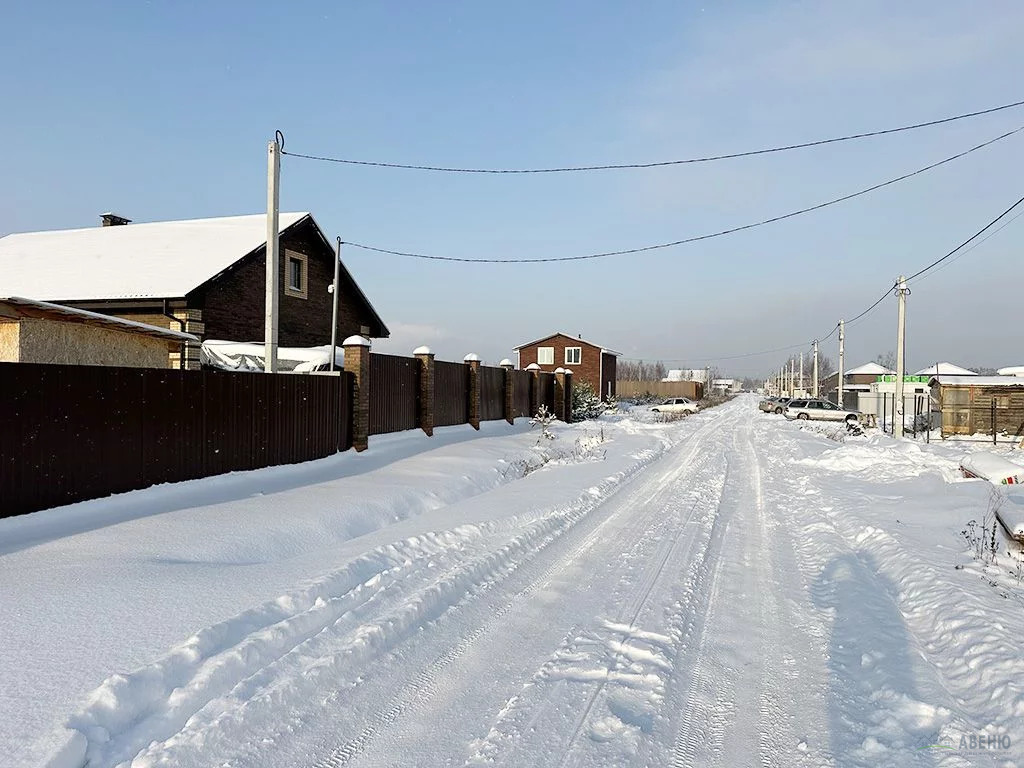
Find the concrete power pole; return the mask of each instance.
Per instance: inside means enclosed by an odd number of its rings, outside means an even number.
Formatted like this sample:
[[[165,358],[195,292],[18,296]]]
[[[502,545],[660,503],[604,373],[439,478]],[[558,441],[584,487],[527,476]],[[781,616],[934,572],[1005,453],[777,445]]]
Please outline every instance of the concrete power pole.
[[[845,321],[840,319],[839,328],[839,352],[838,375],[838,404],[840,408],[844,408],[844,355],[845,351],[844,347],[845,339]]]
[[[818,347],[818,341],[815,339],[813,346],[813,367],[812,382],[813,396],[818,399],[819,396]]]
[[[905,277],[901,274],[897,284],[898,310],[897,348],[896,353],[896,398],[893,431],[894,436],[902,437],[905,405],[904,398],[905,348],[906,297],[909,293]],[[895,422],[899,420],[898,426]]]
[[[802,398],[805,394],[804,379],[804,358],[803,351],[801,351],[800,356],[799,380],[798,387],[800,391],[800,395]]]
[[[332,318],[331,341],[331,356],[329,364],[329,371],[333,372],[336,368],[337,336],[339,298],[339,286],[342,240],[340,236],[337,239],[337,252],[335,258],[333,282],[329,289],[332,294]]]
[[[266,245],[265,343],[265,372],[274,373],[277,369],[278,328],[279,236],[279,214],[280,198],[279,194],[280,174],[280,146],[276,138],[268,144],[267,234]]]

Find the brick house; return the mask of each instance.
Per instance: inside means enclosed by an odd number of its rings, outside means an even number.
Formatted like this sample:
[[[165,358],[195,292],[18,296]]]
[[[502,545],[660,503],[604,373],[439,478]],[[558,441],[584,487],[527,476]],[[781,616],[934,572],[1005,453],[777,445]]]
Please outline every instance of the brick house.
[[[0,238],[0,289],[6,295],[20,295],[188,333],[203,339],[261,342],[264,336],[266,220],[265,214],[136,224],[113,214],[103,214],[103,227],[15,234]],[[327,288],[333,281],[335,250],[309,212],[280,213],[279,345],[303,347],[330,344],[332,297]],[[373,338],[388,338],[388,329],[343,263],[340,268],[338,340],[357,334]],[[198,344],[188,344],[184,368],[199,368]],[[172,352],[171,365],[179,364],[180,353]]]
[[[574,381],[587,383],[605,399],[616,396],[616,370],[617,358],[621,353],[564,333],[559,332],[514,348],[518,356],[518,368],[523,369],[532,363],[537,363],[542,370],[551,372],[559,368],[567,368],[573,371]]]

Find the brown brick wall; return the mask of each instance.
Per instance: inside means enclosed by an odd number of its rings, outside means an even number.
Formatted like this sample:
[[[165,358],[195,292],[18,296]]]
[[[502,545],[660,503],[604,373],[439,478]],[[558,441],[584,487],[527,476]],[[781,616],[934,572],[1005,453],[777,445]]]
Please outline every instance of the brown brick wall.
[[[519,367],[524,370],[529,364],[538,362],[538,347],[554,346],[554,362],[550,365],[539,365],[543,371],[552,372],[560,367],[572,369],[574,376],[574,382],[577,386],[584,382],[588,383],[595,392],[602,392],[601,369],[601,349],[580,340],[562,334],[558,334],[536,344],[521,348],[519,352]],[[565,351],[566,347],[581,347],[581,364],[565,364]],[[614,382],[614,370],[612,374]]]
[[[332,296],[326,290],[333,280],[333,251],[322,240],[310,222],[289,230],[280,240],[281,259],[279,281],[279,345],[284,346],[316,346],[330,343]],[[202,307],[206,328],[205,337],[238,341],[262,341],[264,336],[265,278],[265,249],[261,248],[238,265],[189,296],[189,306]],[[371,334],[375,332],[373,318],[368,310],[357,306],[356,291],[352,285],[347,285],[343,275],[341,298],[339,305],[338,344],[349,336],[359,334],[363,326],[371,327]],[[307,255],[307,299],[285,294],[286,249]]]

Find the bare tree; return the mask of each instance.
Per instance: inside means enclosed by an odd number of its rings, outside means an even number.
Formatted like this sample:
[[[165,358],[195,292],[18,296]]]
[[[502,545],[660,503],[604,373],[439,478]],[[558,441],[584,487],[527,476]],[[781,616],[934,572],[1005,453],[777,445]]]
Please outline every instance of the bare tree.
[[[889,370],[895,370],[897,366],[896,351],[891,350],[889,351],[878,355],[875,360],[876,363]]]
[[[836,372],[836,367],[831,358],[822,354],[819,351],[819,381],[823,380],[829,376]]]

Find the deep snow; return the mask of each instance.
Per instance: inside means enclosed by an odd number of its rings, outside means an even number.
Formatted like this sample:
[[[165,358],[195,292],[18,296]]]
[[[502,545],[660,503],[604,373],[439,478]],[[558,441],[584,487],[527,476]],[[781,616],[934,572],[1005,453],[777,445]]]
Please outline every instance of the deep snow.
[[[745,397],[675,423],[653,423],[646,409],[566,428],[541,446],[525,424],[444,429],[432,440],[412,432],[376,440],[369,453],[152,489],[0,522],[0,643],[0,747],[12,766],[65,765],[105,766],[580,765],[766,766],[1015,765],[1022,761],[1024,593],[1014,571],[1016,546],[1001,539],[995,564],[978,562],[960,531],[991,509],[991,486],[957,474],[963,448],[913,443],[876,435],[836,442],[820,432],[757,411],[755,398]]]

